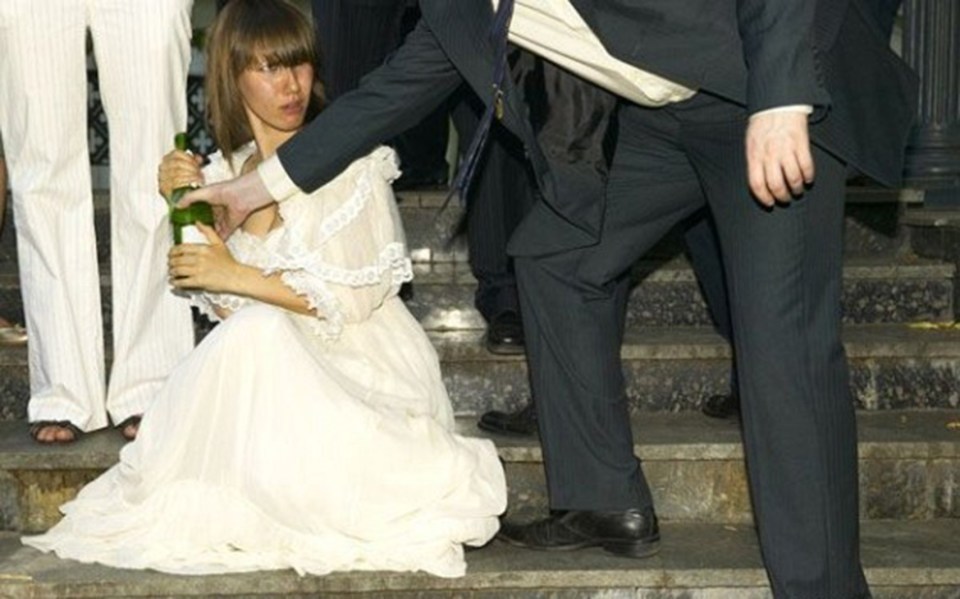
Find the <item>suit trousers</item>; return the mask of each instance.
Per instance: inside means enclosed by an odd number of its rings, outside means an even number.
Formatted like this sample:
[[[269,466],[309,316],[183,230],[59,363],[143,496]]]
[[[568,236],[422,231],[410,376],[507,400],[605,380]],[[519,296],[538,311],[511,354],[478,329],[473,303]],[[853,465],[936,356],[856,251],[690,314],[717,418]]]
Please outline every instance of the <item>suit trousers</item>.
[[[490,132],[490,138],[478,165],[467,199],[467,237],[470,268],[477,281],[475,306],[487,322],[506,311],[520,312],[513,261],[506,251],[507,240],[535,200],[536,189],[521,142],[495,122]],[[464,155],[479,125],[483,105],[468,88],[457,93],[462,97],[453,110],[451,115],[460,140],[460,152]]]
[[[741,399],[746,461],[762,552],[776,597],[811,599],[866,597],[868,592],[860,564],[855,414],[840,331],[840,301],[845,164],[815,147],[817,180],[802,198],[768,211],[749,195],[743,146],[746,117],[744,108],[701,92],[690,100],[658,110],[622,105],[617,147],[608,185],[604,221],[598,245],[555,254],[516,258],[532,384],[538,407],[550,502],[552,509],[620,510],[653,505],[651,493],[634,451],[620,355],[630,266],[675,224],[707,204],[716,222],[728,290]]]
[[[68,420],[87,432],[107,425],[107,410],[115,423],[144,411],[173,366],[193,347],[193,332],[188,302],[173,295],[167,284],[166,256],[171,243],[165,203],[157,191],[157,168],[163,155],[171,148],[174,133],[186,127],[186,76],[190,55],[190,0],[4,0],[0,5],[0,79],[3,83],[0,124],[6,142],[18,244],[19,266],[29,339],[30,420]],[[109,385],[106,391],[100,290],[87,136],[86,30],[94,41],[102,99],[110,128],[111,244],[113,362]]]

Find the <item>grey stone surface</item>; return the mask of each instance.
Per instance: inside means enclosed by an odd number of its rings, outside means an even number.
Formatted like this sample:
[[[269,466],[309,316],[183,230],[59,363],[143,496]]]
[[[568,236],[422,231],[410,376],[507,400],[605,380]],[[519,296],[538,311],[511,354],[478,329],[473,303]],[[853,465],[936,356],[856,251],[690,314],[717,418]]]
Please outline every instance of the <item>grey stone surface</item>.
[[[923,330],[901,325],[854,325],[844,328],[845,345],[851,368],[851,388],[857,404],[863,409],[878,410],[918,407],[953,408],[960,406],[960,330]],[[627,393],[635,412],[697,410],[708,395],[728,392],[730,350],[721,338],[707,328],[671,328],[661,327],[629,331],[622,352]],[[483,350],[481,330],[431,333],[440,356],[443,375],[457,414],[476,414],[491,409],[513,409],[527,402],[529,388],[524,356],[495,356]],[[16,419],[24,417],[27,394],[26,350],[6,348],[0,351],[0,416]]]
[[[858,260],[849,263],[845,268],[842,304],[844,322],[850,324],[888,323],[923,321],[944,322],[954,318],[954,300],[953,267],[941,264],[876,262],[870,263]],[[636,285],[631,293],[627,311],[627,328],[662,326],[709,326],[711,321],[692,271],[683,261],[658,267],[648,262],[639,264]],[[406,302],[411,311],[427,330],[482,329],[486,324],[472,305],[476,284],[467,264],[460,262],[416,263],[412,297]],[[0,303],[7,317],[22,322],[23,310],[18,278],[8,264],[0,269]],[[111,287],[108,273],[102,276],[103,316],[109,328]]]
[[[844,238],[844,248],[847,255],[873,256],[880,255],[894,255],[904,250],[906,243],[906,235],[899,223],[903,207],[897,202],[882,203],[867,201],[857,203],[857,199],[865,200],[869,194],[861,193],[848,194],[848,200],[845,211],[846,215]]]
[[[22,522],[20,508],[20,485],[16,478],[8,471],[0,471],[0,530],[22,530]]]
[[[927,410],[921,411],[861,413],[859,420],[862,518],[869,520],[888,519],[919,520],[960,519],[960,430],[951,429],[952,423],[960,424],[960,412]],[[719,421],[691,413],[651,413],[636,417],[633,424],[637,455],[642,459],[661,519],[676,522],[706,522],[749,525],[752,520],[738,424],[734,421]],[[29,440],[23,423],[0,423],[0,522],[11,529],[43,530],[60,519],[56,509],[92,477],[115,463],[123,443],[116,431],[107,430],[85,436],[75,444],[63,446],[41,446]],[[547,506],[540,448],[535,437],[523,438],[488,435],[476,429],[474,417],[458,419],[458,430],[464,435],[493,439],[506,468],[510,498],[508,515],[527,521],[546,512]]]
[[[884,409],[918,407],[954,408],[960,403],[960,331],[929,331],[894,325],[890,326],[851,326],[845,330],[846,346],[851,369],[851,389],[859,406],[866,409]],[[637,411],[665,410],[669,411],[696,410],[709,395],[728,392],[729,386],[729,349],[719,337],[705,329],[664,328],[629,332],[623,351],[626,385],[632,408]],[[434,335],[443,361],[444,376],[458,413],[477,413],[490,408],[511,408],[523,403],[529,394],[523,359],[490,356],[481,347],[479,333],[462,332]]]
[[[960,269],[960,210],[941,210],[915,209],[906,213],[904,220],[909,236],[911,250],[918,255],[946,262]],[[960,285],[954,285],[954,297],[955,317],[960,321]]]
[[[466,599],[587,599],[769,599],[770,593],[752,529],[748,527],[665,523],[661,551],[657,556],[642,560],[615,558],[593,549],[569,553],[545,553],[526,551],[497,543],[467,554],[468,574],[460,579],[442,579],[417,573],[363,572],[299,577],[291,571],[260,572],[247,574],[190,577],[169,575],[148,571],[125,571],[61,560],[22,546],[13,535],[0,536],[0,595],[13,598],[80,597],[220,597],[287,596],[368,597],[399,599],[454,597]],[[956,599],[960,576],[960,549],[955,542],[960,530],[956,520],[924,523],[868,522],[863,526],[863,562],[875,596],[887,599]]]

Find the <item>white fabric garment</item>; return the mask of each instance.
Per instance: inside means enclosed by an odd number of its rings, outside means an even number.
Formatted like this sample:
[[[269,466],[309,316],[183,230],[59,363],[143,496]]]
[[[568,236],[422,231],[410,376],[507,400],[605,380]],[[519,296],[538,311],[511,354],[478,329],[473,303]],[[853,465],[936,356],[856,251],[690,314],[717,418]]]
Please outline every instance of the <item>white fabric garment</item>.
[[[107,410],[116,422],[143,411],[173,367],[194,346],[189,304],[171,293],[166,282],[166,257],[171,242],[164,201],[157,192],[157,165],[171,147],[174,133],[186,127],[186,79],[189,56],[191,0],[1,0],[0,5],[0,126],[6,146],[18,243],[19,269],[29,337],[30,420],[69,420],[87,432],[107,425]],[[100,290],[87,137],[85,35],[89,27],[98,65],[100,90],[110,129],[113,363],[109,392],[105,392],[104,353]]]
[[[687,100],[697,91],[619,60],[610,55],[596,36],[568,0],[515,0],[515,8],[508,35],[510,41],[615,94],[643,106],[656,107]],[[759,113],[794,112],[812,113],[814,107],[807,105],[789,105],[764,110]],[[499,0],[492,0],[495,10]]]
[[[697,91],[625,63],[611,56],[568,0],[515,0],[514,12],[508,35],[510,41],[615,94],[644,106],[655,107],[690,99]],[[492,0],[495,11],[499,0]]]
[[[463,544],[482,545],[495,534],[506,500],[504,475],[493,443],[454,434],[452,410],[441,379],[437,355],[421,327],[396,295],[400,284],[412,277],[389,181],[398,176],[394,152],[382,147],[309,196],[301,194],[280,205],[284,224],[263,238],[236,232],[228,244],[237,259],[269,272],[282,271],[283,280],[317,307],[318,316],[297,315],[266,304],[222,296],[202,296],[199,303],[208,309],[214,304],[236,308],[176,369],[145,415],[137,440],[122,449],[120,463],[83,489],[75,500],[61,507],[66,517],[47,534],[23,539],[26,544],[80,561],[189,574],[289,568],[318,575],[341,570],[421,570],[444,577],[464,574]],[[207,169],[207,182],[216,181],[216,171],[229,172],[220,160]],[[236,157],[238,165],[250,154],[247,150]]]

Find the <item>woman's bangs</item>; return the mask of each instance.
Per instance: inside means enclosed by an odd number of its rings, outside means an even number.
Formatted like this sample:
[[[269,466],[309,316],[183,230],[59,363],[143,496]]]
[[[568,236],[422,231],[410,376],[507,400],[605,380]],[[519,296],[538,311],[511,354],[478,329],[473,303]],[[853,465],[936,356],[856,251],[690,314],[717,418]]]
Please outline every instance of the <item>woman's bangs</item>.
[[[262,61],[274,66],[291,67],[305,63],[314,64],[316,56],[311,35],[307,32],[300,31],[290,26],[282,28],[276,28],[259,32],[257,38],[250,46],[252,52],[247,58],[245,66],[250,66]]]

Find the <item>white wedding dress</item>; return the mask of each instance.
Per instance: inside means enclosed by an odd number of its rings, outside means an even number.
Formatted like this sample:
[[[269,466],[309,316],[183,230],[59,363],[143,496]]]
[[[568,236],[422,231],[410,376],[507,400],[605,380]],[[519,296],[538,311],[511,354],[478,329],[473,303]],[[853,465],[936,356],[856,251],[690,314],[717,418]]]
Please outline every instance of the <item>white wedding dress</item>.
[[[393,151],[382,147],[351,165],[332,182],[310,195],[303,194],[279,204],[284,224],[262,239],[239,231],[227,242],[236,260],[259,267],[266,273],[281,272],[284,281],[316,307],[317,316],[303,316],[234,296],[199,296],[197,301],[209,315],[212,303],[233,310],[175,370],[143,418],[138,437],[121,451],[119,463],[87,486],[62,508],[65,518],[45,535],[24,538],[24,543],[75,560],[188,574],[201,574],[289,568],[316,575],[345,570],[422,570],[442,577],[464,574],[463,544],[482,545],[494,535],[506,503],[505,478],[492,442],[455,435],[451,406],[441,379],[437,355],[424,332],[397,296],[398,287],[412,275],[390,181],[398,175]],[[234,176],[223,159],[218,157],[204,170],[208,183]],[[234,164],[243,164],[253,146],[236,154]]]

